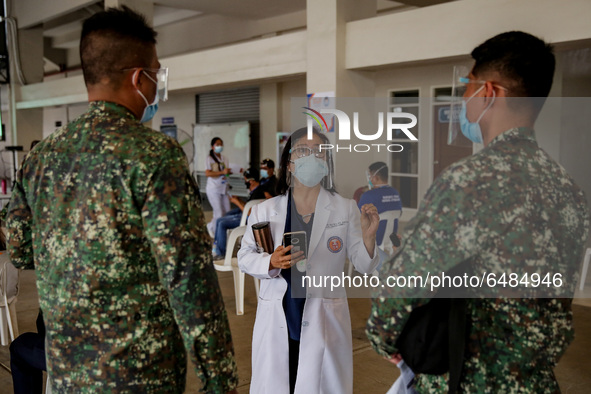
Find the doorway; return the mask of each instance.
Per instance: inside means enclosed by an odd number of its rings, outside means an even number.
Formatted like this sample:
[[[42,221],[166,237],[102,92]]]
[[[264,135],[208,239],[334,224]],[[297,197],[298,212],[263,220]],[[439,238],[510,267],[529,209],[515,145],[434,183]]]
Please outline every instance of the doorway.
[[[447,141],[449,125],[449,104],[433,105],[433,118],[434,122],[433,126],[434,138],[433,176],[433,180],[446,168],[453,163],[465,157],[472,155],[473,150],[471,142],[463,135],[459,135],[459,145],[449,145]]]

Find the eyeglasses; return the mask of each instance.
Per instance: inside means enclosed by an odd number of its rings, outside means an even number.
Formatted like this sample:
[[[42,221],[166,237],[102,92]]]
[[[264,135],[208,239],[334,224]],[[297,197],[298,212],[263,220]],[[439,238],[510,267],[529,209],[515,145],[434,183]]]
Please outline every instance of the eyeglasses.
[[[320,158],[324,158],[326,154],[326,149],[322,150],[318,148],[313,149],[307,146],[300,146],[290,149],[289,153],[293,153],[299,158],[307,157],[313,153],[315,157]]]
[[[127,71],[140,69],[143,70],[145,75],[157,85],[158,93],[160,100],[167,101],[168,97],[168,67],[155,69],[155,68],[134,67],[130,68],[123,69],[120,71]],[[145,71],[155,74],[155,79],[151,79],[153,78]]]
[[[491,82],[491,81],[481,80],[471,79],[467,77],[459,77],[458,79],[459,83],[464,85],[458,85],[456,90],[457,92],[456,96],[463,96],[467,88],[467,84],[471,83],[475,83],[484,84],[487,82]],[[500,85],[493,82],[492,82],[493,86],[495,86],[506,91],[508,91],[508,89]]]

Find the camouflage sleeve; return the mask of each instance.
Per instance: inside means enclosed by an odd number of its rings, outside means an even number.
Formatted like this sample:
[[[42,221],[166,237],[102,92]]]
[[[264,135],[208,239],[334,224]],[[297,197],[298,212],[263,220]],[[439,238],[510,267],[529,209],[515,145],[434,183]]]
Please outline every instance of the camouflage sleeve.
[[[25,269],[34,269],[34,257],[33,252],[31,223],[32,219],[32,212],[27,202],[23,182],[23,174],[22,169],[18,171],[16,183],[12,191],[11,199],[8,206],[8,210],[6,218],[6,223],[8,239],[7,248],[11,258],[11,261],[15,267]]]
[[[204,216],[198,201],[198,191],[194,181],[189,172],[184,154],[181,149],[175,149],[163,159],[152,177],[142,211],[142,217],[145,231],[158,265],[160,279],[169,296],[169,300],[184,341],[187,351],[206,392],[223,392],[233,390],[237,385],[238,379],[229,325],[212,259],[210,239],[205,229]]]
[[[462,262],[467,260],[475,253],[476,221],[469,199],[465,197],[465,193],[457,192],[453,180],[442,176],[435,181],[427,193],[415,217],[409,223],[403,236],[401,248],[393,258],[385,262],[380,271],[380,279],[392,276],[419,277],[426,278],[428,272],[433,276],[449,270]],[[413,309],[426,303],[433,295],[428,287],[392,287],[384,286],[373,297],[371,314],[367,323],[366,332],[375,350],[383,356],[390,356],[398,351],[394,345]]]

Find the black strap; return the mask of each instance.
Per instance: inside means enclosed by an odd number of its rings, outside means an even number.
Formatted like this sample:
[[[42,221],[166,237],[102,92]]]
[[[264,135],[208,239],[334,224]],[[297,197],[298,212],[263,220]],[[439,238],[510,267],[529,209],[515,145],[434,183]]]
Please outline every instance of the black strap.
[[[466,324],[467,304],[465,297],[464,298],[451,299],[451,303],[449,321],[449,372],[448,393],[451,394],[458,392],[464,358],[466,339],[468,332]]]

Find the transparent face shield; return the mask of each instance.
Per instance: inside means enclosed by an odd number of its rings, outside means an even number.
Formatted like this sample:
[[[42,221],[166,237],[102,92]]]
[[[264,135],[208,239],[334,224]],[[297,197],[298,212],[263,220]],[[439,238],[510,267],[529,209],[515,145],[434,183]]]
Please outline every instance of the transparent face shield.
[[[152,79],[152,75],[147,75],[156,83],[158,92],[159,99],[162,101],[167,101],[168,97],[168,68],[163,68],[157,69],[145,68],[144,70],[155,74],[156,80]]]
[[[289,162],[295,164],[295,160],[312,156],[325,161],[327,169],[327,173],[321,180],[321,184],[324,188],[329,190],[334,188],[334,165],[332,155],[332,151],[327,149],[323,149],[319,147],[313,149],[306,146],[296,146],[291,148],[289,153],[291,154]]]
[[[448,145],[464,147],[470,147],[474,144],[462,134],[459,117],[462,107],[463,96],[466,91],[466,87],[467,77],[470,71],[466,66],[454,66],[453,74],[452,89],[450,100],[449,121],[448,137],[447,141]]]

